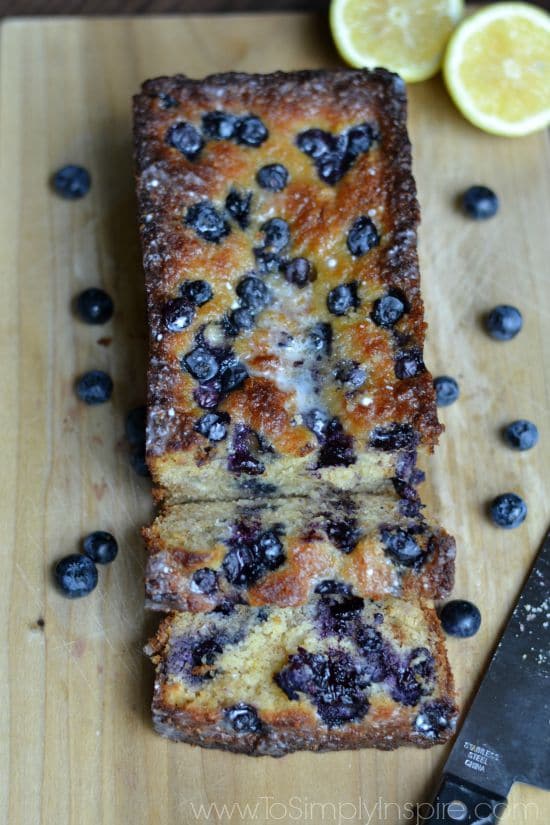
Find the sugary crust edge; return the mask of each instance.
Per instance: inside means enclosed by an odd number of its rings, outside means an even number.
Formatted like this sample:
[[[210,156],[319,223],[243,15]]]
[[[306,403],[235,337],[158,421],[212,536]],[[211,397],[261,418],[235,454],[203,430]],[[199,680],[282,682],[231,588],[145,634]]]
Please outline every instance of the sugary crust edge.
[[[360,725],[346,730],[311,728],[312,717],[296,712],[286,713],[281,725],[277,726],[276,713],[273,725],[265,726],[263,733],[238,735],[223,729],[203,714],[178,711],[164,698],[163,689],[158,677],[163,651],[169,639],[172,614],[168,615],[161,623],[156,635],[151,639],[144,651],[158,668],[152,705],[153,723],[156,731],[167,738],[206,748],[215,748],[248,755],[281,757],[295,751],[304,750],[317,752],[366,748],[392,750],[404,745],[412,745],[425,749],[447,741],[453,736],[458,711],[453,678],[448,659],[443,635],[435,611],[426,602],[420,602],[429,632],[437,639],[434,651],[439,691],[437,701],[448,701],[453,713],[453,723],[434,740],[418,734],[409,724],[385,718],[380,719],[376,730],[371,726],[361,729]]]

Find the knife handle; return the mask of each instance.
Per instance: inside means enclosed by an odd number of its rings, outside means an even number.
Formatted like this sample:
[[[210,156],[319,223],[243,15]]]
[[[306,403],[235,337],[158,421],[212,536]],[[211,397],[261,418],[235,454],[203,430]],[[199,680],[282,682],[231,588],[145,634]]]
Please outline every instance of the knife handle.
[[[472,783],[466,782],[450,774],[444,774],[440,787],[432,803],[419,805],[419,814],[418,821],[419,825],[425,823],[431,825],[496,825],[503,813],[506,806],[507,799],[496,794],[490,795],[483,789]]]

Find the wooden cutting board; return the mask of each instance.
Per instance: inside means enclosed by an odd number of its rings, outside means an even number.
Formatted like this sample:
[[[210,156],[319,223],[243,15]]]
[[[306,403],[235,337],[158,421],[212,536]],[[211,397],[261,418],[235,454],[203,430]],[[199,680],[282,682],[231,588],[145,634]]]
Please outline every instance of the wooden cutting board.
[[[0,513],[5,565],[0,584],[2,620],[0,749],[5,762],[0,819],[10,825],[153,825],[202,822],[263,823],[289,822],[364,823],[411,821],[412,804],[429,798],[447,750],[292,755],[281,760],[248,758],[168,743],[152,732],[149,711],[153,673],[140,648],[158,620],[142,611],[144,554],[138,530],[152,514],[147,483],[131,470],[123,436],[125,411],[143,401],[146,346],[143,291],[132,179],[130,97],[145,77],[182,71],[195,76],[228,69],[263,71],[337,65],[324,20],[304,15],[206,18],[11,20],[2,25],[0,56],[0,285],[2,396],[0,419],[2,442]],[[519,140],[492,138],[470,127],[453,108],[439,78],[410,90],[410,124],[423,218],[421,254],[429,333],[427,360],[434,372],[455,375],[461,384],[460,402],[441,413],[448,430],[429,468],[425,495],[459,544],[456,596],[471,598],[483,611],[483,626],[475,639],[448,642],[462,704],[466,704],[550,519],[547,488],[550,434],[549,178],[545,134]],[[110,529],[118,538],[121,550],[115,563],[100,572],[100,584],[92,596],[75,603],[60,597],[51,584],[51,563],[77,548],[80,537],[94,529]],[[116,300],[115,320],[104,327],[85,326],[71,315],[71,300],[83,287],[102,284]],[[503,204],[497,218],[481,225],[463,218],[456,207],[457,193],[476,181],[496,188]],[[511,533],[493,528],[484,514],[488,499],[508,489],[524,493],[530,509],[526,524]],[[525,330],[512,343],[494,343],[481,331],[482,312],[500,302],[518,304],[525,316]],[[66,162],[82,163],[92,171],[93,191],[81,202],[65,202],[47,188],[51,172]],[[88,368],[107,368],[116,383],[112,402],[94,409],[78,404],[73,393],[73,378]],[[547,822],[550,816],[550,795],[517,785],[503,823],[522,825]],[[516,417],[531,417],[541,429],[541,444],[529,454],[516,454],[502,445],[498,429]]]

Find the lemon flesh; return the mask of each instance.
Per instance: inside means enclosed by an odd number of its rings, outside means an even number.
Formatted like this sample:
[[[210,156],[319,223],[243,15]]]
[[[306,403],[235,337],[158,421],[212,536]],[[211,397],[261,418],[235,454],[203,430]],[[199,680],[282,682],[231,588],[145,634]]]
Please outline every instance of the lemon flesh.
[[[450,39],[444,61],[444,74],[446,85],[457,106],[468,120],[485,131],[504,136],[521,136],[545,127],[550,123],[550,15],[539,9],[524,3],[500,3],[475,13],[460,25]]]
[[[417,82],[432,76],[439,70],[446,44],[463,11],[463,0],[332,0],[330,11],[330,25],[337,48],[346,62],[355,67],[375,68],[381,66],[398,73],[406,82]]]

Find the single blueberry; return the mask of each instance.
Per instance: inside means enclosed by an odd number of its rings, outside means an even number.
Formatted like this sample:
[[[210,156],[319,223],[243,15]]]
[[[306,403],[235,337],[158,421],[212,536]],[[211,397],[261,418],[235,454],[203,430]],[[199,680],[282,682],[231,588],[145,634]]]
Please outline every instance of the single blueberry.
[[[464,638],[468,638],[476,634],[481,624],[481,615],[479,609],[471,602],[464,600],[452,600],[444,605],[440,610],[439,615],[443,629],[448,635]]]
[[[166,133],[165,138],[166,143],[179,151],[189,160],[194,160],[199,154],[204,144],[203,139],[198,129],[188,122],[178,122],[169,127]]]
[[[395,357],[395,374],[397,378],[403,380],[414,377],[426,371],[421,349],[415,347],[399,352]]]
[[[262,727],[257,711],[250,705],[243,703],[239,703],[231,707],[225,709],[224,716],[227,721],[236,733],[258,733]]]
[[[314,593],[321,595],[351,595],[351,586],[348,584],[341,581],[326,579],[318,583],[315,588]]]
[[[505,341],[511,340],[521,331],[523,323],[522,315],[518,309],[512,306],[504,305],[498,305],[485,317],[485,326],[487,331],[492,338],[496,340]]]
[[[145,444],[133,447],[130,454],[130,463],[137,475],[146,478],[150,478],[150,472],[147,464]]]
[[[204,415],[194,424],[194,429],[211,441],[216,442],[220,441],[226,438],[228,429],[227,425],[229,425],[230,417],[226,412],[216,413],[211,412]]]
[[[347,245],[348,249],[352,255],[358,257],[363,255],[380,243],[380,237],[376,227],[372,220],[367,216],[363,215],[356,219],[349,230],[347,237]]]
[[[315,271],[311,263],[305,257],[298,257],[291,260],[285,265],[284,276],[286,280],[300,288],[304,288],[314,279]]]
[[[259,169],[256,176],[256,180],[259,186],[264,189],[275,192],[282,191],[288,183],[289,177],[288,171],[281,163],[274,163],[263,166]]]
[[[217,406],[221,399],[221,383],[215,379],[214,380],[207,382],[201,384],[193,390],[193,397],[199,407],[208,410],[213,409]]]
[[[217,590],[218,586],[217,575],[215,571],[210,568],[201,568],[193,572],[190,584],[190,589],[194,592],[206,595],[211,595]]]
[[[194,645],[192,649],[192,667],[202,669],[204,666],[213,665],[218,655],[223,652],[223,647],[221,643],[214,638],[201,641]],[[208,678],[212,678],[213,674],[201,672],[201,676]]]
[[[316,128],[311,128],[299,134],[296,139],[296,143],[299,149],[310,157],[316,160],[326,153],[330,151],[333,145],[333,138],[331,134],[320,129]]]
[[[347,434],[338,418],[334,417],[328,422],[321,445],[319,452],[318,463],[317,467],[320,468],[332,466],[349,466],[355,463],[357,459],[354,450],[354,441],[353,436]]]
[[[95,405],[107,402],[111,397],[113,389],[113,382],[110,376],[106,372],[99,370],[92,370],[82,375],[75,384],[76,393],[80,400],[89,405]]]
[[[265,251],[276,253],[280,252],[290,243],[290,230],[288,224],[284,219],[278,218],[272,218],[264,223],[260,228],[264,235],[264,243],[263,247]]]
[[[225,206],[227,211],[240,228],[244,230],[249,226],[249,218],[252,196],[252,192],[240,192],[236,189],[232,188],[226,197]]]
[[[98,325],[103,324],[110,320],[113,314],[114,306],[112,299],[104,290],[97,288],[89,288],[80,293],[77,298],[76,305],[79,316],[85,322],[89,324]]]
[[[205,113],[202,117],[202,129],[203,133],[208,139],[217,140],[225,139],[228,140],[234,137],[237,117],[227,112],[216,110]]]
[[[246,308],[239,308],[233,311],[232,311],[228,319],[228,330],[230,335],[236,335],[240,332],[249,332],[255,327],[255,317],[253,313]]]
[[[195,307],[191,304],[187,298],[180,297],[168,301],[164,306],[162,314],[162,318],[164,327],[171,332],[179,332],[189,327],[195,316]]]
[[[207,281],[201,280],[194,280],[192,281],[188,281],[183,284],[180,290],[182,297],[188,300],[192,304],[200,307],[212,299],[213,295],[213,291],[212,287]]]
[[[219,368],[218,363],[214,355],[205,348],[199,346],[183,357],[182,362],[184,366],[193,377],[201,382],[209,381],[217,375]]]
[[[117,555],[118,551],[118,545],[116,539],[110,533],[103,531],[96,531],[84,537],[82,545],[83,553],[97,564],[107,564],[113,561]]]
[[[259,475],[265,472],[265,465],[254,453],[258,451],[259,445],[257,434],[251,428],[241,424],[239,424],[235,427],[231,447],[227,461],[228,470],[233,473],[251,475]]]
[[[385,328],[391,328],[400,320],[407,310],[407,303],[403,295],[396,290],[392,290],[386,295],[376,300],[373,305],[373,309],[370,316],[374,323],[379,326]]]
[[[125,434],[128,441],[131,446],[141,446],[145,444],[146,436],[146,429],[147,411],[146,406],[143,405],[130,410],[127,414],[125,422]]]
[[[393,451],[415,447],[418,441],[418,437],[411,425],[407,423],[401,424],[396,422],[384,427],[378,427],[373,430],[370,436],[369,443],[373,448],[385,451]]]
[[[319,353],[319,355],[330,355],[332,346],[332,327],[330,323],[320,322],[311,327],[311,328],[307,335],[307,344],[310,348]]]
[[[528,420],[520,419],[509,424],[504,430],[504,437],[509,446],[515,449],[522,451],[529,450],[537,444],[539,439],[539,434],[538,429],[535,424]]]
[[[336,380],[344,385],[347,389],[354,390],[358,389],[363,386],[367,379],[367,372],[365,368],[359,366],[358,362],[351,360],[344,360],[336,363],[333,374]]]
[[[499,203],[497,195],[490,189],[484,186],[479,185],[475,185],[466,190],[462,197],[462,203],[464,211],[468,216],[477,220],[482,219],[487,219],[494,216],[497,212],[499,207]]]
[[[450,405],[458,399],[460,394],[459,386],[456,380],[449,376],[443,375],[435,378],[433,382],[436,396],[436,402],[438,407],[445,407]]]
[[[89,192],[91,185],[91,178],[89,172],[83,167],[76,165],[66,165],[55,172],[52,181],[53,187],[57,194],[67,199],[79,199],[85,196]]]
[[[332,289],[329,293],[327,299],[327,306],[330,312],[337,316],[345,315],[349,310],[358,308],[360,303],[357,292],[357,286],[356,282],[352,282],[342,284]]]
[[[335,185],[343,176],[348,166],[346,155],[338,150],[334,150],[323,154],[316,162],[317,170],[321,180],[331,185]]]
[[[349,517],[345,520],[341,520],[330,517],[325,520],[325,529],[328,537],[335,547],[345,554],[351,553],[357,545],[363,534],[355,518]]]
[[[401,564],[408,566],[412,566],[421,559],[424,554],[422,549],[416,541],[410,531],[396,527],[394,528],[382,528],[380,532],[382,542],[386,551],[396,560]]]
[[[247,276],[240,280],[236,288],[236,292],[241,300],[243,305],[254,312],[259,312],[270,303],[271,293],[264,281],[254,276]]]
[[[254,253],[256,261],[256,268],[258,272],[262,274],[271,273],[278,273],[281,269],[283,265],[283,262],[280,256],[272,252],[267,252],[260,248],[254,248]]]
[[[230,226],[218,212],[211,202],[207,201],[203,201],[189,207],[186,214],[185,222],[188,226],[192,227],[201,238],[211,242],[217,243],[229,234],[230,230]]]
[[[62,593],[69,598],[79,598],[87,595],[95,589],[98,581],[98,572],[95,564],[88,556],[79,554],[72,554],[65,557],[58,562],[55,567],[54,572],[55,579]]]
[[[490,512],[492,520],[496,525],[505,529],[512,529],[521,525],[527,516],[527,506],[523,499],[515,493],[505,493],[496,497],[492,502],[490,506]]]
[[[243,145],[254,147],[258,147],[267,140],[269,134],[267,129],[260,119],[253,115],[240,118],[237,122],[235,130],[236,138],[237,142]]]
[[[347,133],[347,154],[351,159],[355,159],[361,154],[368,152],[372,144],[375,137],[375,132],[371,124],[365,122],[350,128]]]
[[[223,392],[228,393],[236,389],[243,384],[248,377],[248,372],[244,364],[235,357],[230,355],[221,362],[220,367],[219,376],[221,384],[221,388]]]
[[[165,110],[179,106],[178,100],[166,93],[162,92],[157,95],[160,108]]]
[[[270,570],[274,570],[283,564],[285,557],[283,546],[276,532],[272,530],[263,532],[256,541],[256,546],[264,564]]]

